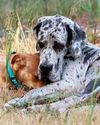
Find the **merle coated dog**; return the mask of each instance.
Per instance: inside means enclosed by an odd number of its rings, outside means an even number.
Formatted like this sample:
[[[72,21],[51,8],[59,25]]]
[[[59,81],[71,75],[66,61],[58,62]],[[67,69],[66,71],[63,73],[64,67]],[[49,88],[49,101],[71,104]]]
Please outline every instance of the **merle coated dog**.
[[[46,79],[50,82],[47,86],[34,90],[31,91],[24,96],[24,97],[12,100],[5,104],[5,106],[15,106],[13,105],[21,106],[25,104],[26,102],[33,101],[33,107],[35,106],[34,103],[34,99],[36,102],[37,98],[40,98],[46,96],[52,96],[60,92],[65,92],[66,94],[73,93],[81,93],[81,95],[79,96],[72,96],[61,101],[60,101],[50,104],[50,107],[54,109],[60,109],[62,106],[65,110],[69,104],[70,100],[72,101],[71,105],[81,102],[89,97],[93,92],[96,94],[100,88],[99,87],[100,82],[99,81],[100,75],[99,77],[100,61],[100,48],[88,42],[86,38],[86,35],[82,28],[76,23],[70,19],[67,18],[63,16],[56,15],[54,16],[46,16],[39,18],[36,25],[33,29],[37,43],[36,47],[37,49],[40,53],[40,62],[38,67],[38,71],[39,79],[41,80]],[[98,84],[94,84],[96,80],[97,79],[98,80]]]

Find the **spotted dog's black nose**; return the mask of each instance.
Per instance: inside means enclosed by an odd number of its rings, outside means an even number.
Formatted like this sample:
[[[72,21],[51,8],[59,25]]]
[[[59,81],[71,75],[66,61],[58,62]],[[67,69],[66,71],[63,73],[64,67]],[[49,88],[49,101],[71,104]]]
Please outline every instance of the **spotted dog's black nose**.
[[[48,74],[52,69],[52,65],[48,65],[44,63],[45,64],[41,64],[40,67],[41,72],[42,72],[46,74],[47,73]]]

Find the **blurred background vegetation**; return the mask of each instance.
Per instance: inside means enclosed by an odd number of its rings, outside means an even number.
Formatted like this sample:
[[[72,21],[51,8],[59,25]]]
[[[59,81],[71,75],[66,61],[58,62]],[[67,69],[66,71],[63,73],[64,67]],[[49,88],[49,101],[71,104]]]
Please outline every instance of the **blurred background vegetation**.
[[[72,19],[81,25],[85,30],[87,32],[88,38],[90,41],[95,43],[99,39],[100,41],[100,0],[0,0],[0,37],[2,37],[5,32],[8,33],[13,36],[16,31],[16,29],[18,33],[18,28],[22,31],[21,33],[23,38],[25,38],[24,31],[29,32],[32,27],[32,26],[40,16],[47,15],[51,15],[58,14],[66,16]],[[12,40],[10,36],[10,41],[14,40],[13,39]],[[9,37],[9,36],[10,35],[6,36]]]
[[[96,17],[96,19],[100,18],[100,0],[0,0],[0,12],[1,10],[0,17],[0,22],[3,26],[6,20],[5,19],[9,16],[11,16],[12,19],[12,16],[16,18],[16,14],[13,14],[17,11],[20,17],[23,22],[23,23],[30,24],[32,20],[33,20],[41,16],[45,15],[49,15],[60,14],[69,17],[73,19],[81,17],[84,13],[88,13],[87,14],[90,18],[90,20],[91,22],[95,20]]]

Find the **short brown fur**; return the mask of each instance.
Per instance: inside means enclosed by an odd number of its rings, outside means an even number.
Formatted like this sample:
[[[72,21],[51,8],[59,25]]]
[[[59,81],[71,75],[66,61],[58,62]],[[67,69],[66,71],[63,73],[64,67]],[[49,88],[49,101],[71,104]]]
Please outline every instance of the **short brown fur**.
[[[22,84],[26,86],[30,89],[34,88],[38,88],[44,86],[44,82],[39,80],[38,78],[37,71],[38,66],[39,62],[39,53],[31,54],[25,54],[20,53],[16,54],[12,54],[10,57],[10,65],[15,75],[16,79],[22,83]],[[0,81],[1,81],[0,83],[5,83],[7,77],[6,66],[6,56],[2,54],[0,54]],[[10,81],[10,85],[8,86],[12,87],[13,87],[13,86],[10,80],[9,79],[7,79],[8,83]]]

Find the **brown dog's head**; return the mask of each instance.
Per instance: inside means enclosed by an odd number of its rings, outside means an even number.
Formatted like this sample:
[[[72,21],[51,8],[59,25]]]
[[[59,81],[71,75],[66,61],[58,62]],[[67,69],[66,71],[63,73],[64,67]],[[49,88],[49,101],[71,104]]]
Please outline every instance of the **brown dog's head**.
[[[39,53],[34,53],[36,54],[15,54],[11,56],[10,63],[12,69],[15,75],[16,79],[20,81],[23,85],[25,85],[31,89],[32,88],[38,88],[43,86],[44,84],[43,82],[38,79],[37,71],[39,62]]]

